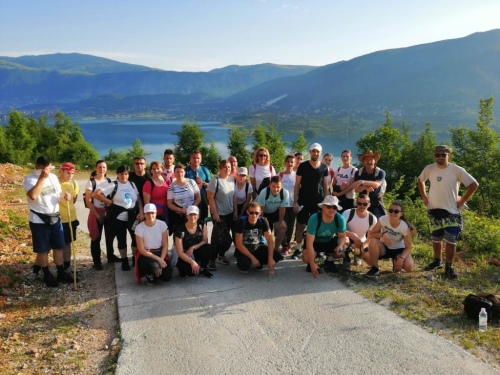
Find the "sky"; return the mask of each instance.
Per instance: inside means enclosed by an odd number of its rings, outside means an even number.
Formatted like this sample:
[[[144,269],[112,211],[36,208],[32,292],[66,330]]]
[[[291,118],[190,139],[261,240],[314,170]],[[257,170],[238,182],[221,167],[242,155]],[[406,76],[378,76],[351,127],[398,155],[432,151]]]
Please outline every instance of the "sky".
[[[360,0],[356,1],[320,0],[301,1],[255,0],[163,0],[133,1],[89,0],[81,1],[59,0],[0,0],[0,56],[18,56],[77,52],[165,70],[186,71],[205,71],[230,65],[250,65],[264,63],[322,66],[381,50],[404,47],[447,39],[459,38],[477,32],[500,28],[500,0],[421,0],[417,1],[399,0]]]

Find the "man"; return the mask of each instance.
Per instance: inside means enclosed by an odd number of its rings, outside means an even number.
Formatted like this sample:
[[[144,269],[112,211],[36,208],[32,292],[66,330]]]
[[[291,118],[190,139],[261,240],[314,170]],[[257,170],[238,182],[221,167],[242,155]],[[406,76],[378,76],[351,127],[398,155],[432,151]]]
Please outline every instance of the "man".
[[[168,181],[167,178],[171,181],[175,178],[174,173],[174,168],[175,158],[172,150],[167,148],[164,152],[163,161],[164,159],[164,166],[162,174],[164,178]]]
[[[273,176],[270,181],[270,185],[266,188],[262,190],[256,200],[262,208],[264,213],[264,216],[268,221],[271,231],[274,227],[275,238],[276,237],[274,250],[278,251],[279,246],[283,241],[286,232],[287,226],[284,219],[285,217],[286,208],[289,202],[289,192],[285,189],[283,189],[282,181],[279,176]]]
[[[355,201],[355,207],[356,208],[344,211],[342,215],[346,221],[346,243],[348,242],[355,250],[355,254],[360,254],[354,256],[354,263],[359,266],[362,258],[370,267],[371,265],[368,247],[369,239],[367,235],[368,231],[372,229],[377,222],[377,218],[370,212],[368,210],[370,206],[370,200],[368,195],[361,193]]]
[[[64,270],[63,259],[63,249],[65,245],[63,228],[59,214],[59,200],[71,201],[71,195],[67,192],[63,193],[57,177],[50,172],[54,169],[48,156],[41,156],[36,160],[35,171],[25,179],[24,184],[27,195],[27,201],[30,209],[29,218],[29,224],[32,235],[33,245],[33,249],[36,254],[35,264],[33,269],[33,273],[30,279],[34,280],[38,276],[39,270],[43,271],[45,284],[49,287],[57,287],[60,282],[73,283],[73,278]],[[49,270],[48,263],[48,254],[51,248],[53,249],[53,256],[57,269],[57,278],[53,277]]]
[[[427,214],[431,225],[434,256],[434,261],[425,267],[426,271],[442,268],[442,241],[444,241],[446,254],[445,277],[456,279],[457,275],[453,267],[453,261],[456,249],[456,243],[462,228],[463,218],[459,210],[475,192],[479,185],[475,179],[462,168],[449,162],[449,158],[452,151],[448,145],[438,145],[433,150],[436,163],[426,166],[419,177],[418,186],[422,199],[427,209]],[[462,198],[458,194],[460,182],[468,188]],[[430,183],[430,188],[427,196],[425,183],[428,179]]]
[[[318,211],[317,204],[322,201],[322,193],[329,194],[327,185],[328,179],[328,166],[320,160],[322,149],[321,145],[317,143],[313,143],[309,148],[310,160],[300,164],[297,170],[294,191],[294,200],[293,207],[294,211],[297,215],[297,219],[296,236],[297,246],[292,258],[295,259],[300,259],[303,237],[303,233],[310,216]]]
[[[385,191],[386,181],[385,183],[386,172],[378,167],[376,167],[376,164],[380,158],[380,154],[369,150],[358,157],[359,161],[364,164],[364,167],[360,168],[354,177],[355,181],[352,186],[357,193],[364,193],[369,195],[371,204],[368,210],[375,215],[378,219],[382,216],[387,214],[384,206],[383,197]]]
[[[211,175],[208,169],[201,165],[202,160],[202,156],[200,151],[196,150],[191,154],[190,161],[190,166],[186,167],[186,171],[185,177],[196,181],[200,190],[201,200],[199,207],[200,209],[200,219],[204,220],[204,219],[208,217],[208,208],[207,195],[206,190],[211,179]]]
[[[236,180],[238,176],[238,162],[236,157],[234,156],[230,156],[228,159],[231,165],[231,171],[230,176],[232,177]]]
[[[247,273],[252,265],[258,270],[263,270],[263,265],[267,264],[270,274],[274,274],[275,263],[282,259],[281,255],[276,251],[274,251],[274,243],[267,219],[260,217],[262,211],[260,205],[256,202],[251,202],[246,212],[248,216],[243,216],[238,219],[235,226],[235,256],[237,259],[237,266],[242,273]]]
[[[348,253],[344,250],[347,248],[345,219],[337,212],[343,208],[338,203],[338,198],[330,195],[325,197],[323,201],[317,205],[323,210],[310,216],[307,226],[306,249],[303,255],[303,262],[308,263],[307,270],[317,279],[319,273],[323,273],[315,263],[315,258],[322,252],[329,256],[324,263],[325,268],[334,273],[338,271],[333,259],[336,258],[344,257],[344,262],[350,263],[350,259]]]
[[[67,162],[62,165],[60,169],[60,174],[59,181],[63,192],[67,192],[71,195],[71,199],[69,201],[63,200],[60,203],[60,215],[64,233],[65,245],[63,253],[64,263],[64,268],[67,269],[70,267],[71,255],[71,243],[76,240],[77,227],[80,223],[77,219],[76,210],[74,204],[76,202],[79,191],[78,183],[73,178],[76,171],[77,171],[75,167],[72,163]],[[71,235],[73,232],[73,238]]]
[[[294,153],[295,163],[293,170],[295,172],[297,171],[298,167],[302,162],[303,160],[303,154],[300,152]]]

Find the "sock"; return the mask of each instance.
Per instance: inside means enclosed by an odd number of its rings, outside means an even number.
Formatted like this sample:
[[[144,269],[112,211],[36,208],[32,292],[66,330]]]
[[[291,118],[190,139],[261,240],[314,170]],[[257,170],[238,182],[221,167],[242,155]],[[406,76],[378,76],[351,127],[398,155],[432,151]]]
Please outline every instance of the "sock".
[[[63,265],[64,263],[64,269],[68,269],[70,266],[70,261],[64,261]]]
[[[66,273],[65,272],[64,265],[56,265],[57,270],[58,274],[58,275],[62,275]]]
[[[44,278],[45,277],[51,276],[50,275],[49,267],[47,266],[45,267],[41,267],[42,270],[44,274]]]
[[[303,244],[297,244],[296,247],[297,250],[300,251],[301,251],[302,245]]]
[[[33,268],[33,273],[34,273],[38,275],[40,271],[43,268],[40,266],[35,264]]]
[[[442,259],[440,258],[435,258],[435,261],[439,263],[442,263]]]

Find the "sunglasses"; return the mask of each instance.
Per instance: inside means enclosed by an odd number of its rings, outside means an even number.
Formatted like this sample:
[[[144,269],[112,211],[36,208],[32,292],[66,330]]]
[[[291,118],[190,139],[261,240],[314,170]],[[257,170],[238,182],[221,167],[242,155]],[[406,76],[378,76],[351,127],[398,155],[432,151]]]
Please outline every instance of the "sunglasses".
[[[364,207],[368,206],[369,203],[356,202],[357,205],[360,206],[366,206]]]
[[[260,212],[249,211],[249,213],[248,211],[249,215],[257,216],[260,215]]]
[[[331,205],[324,205],[324,207],[326,207],[328,209],[332,209],[337,210],[337,206]]]
[[[145,163],[135,163],[135,165],[145,165]]]
[[[267,154],[260,154],[257,156],[262,157],[267,157]]]
[[[388,211],[389,213],[393,213],[398,214],[404,212],[396,209],[392,210],[394,209],[389,209]]]
[[[434,157],[439,158],[444,158],[449,154],[445,153],[436,153],[435,152]]]

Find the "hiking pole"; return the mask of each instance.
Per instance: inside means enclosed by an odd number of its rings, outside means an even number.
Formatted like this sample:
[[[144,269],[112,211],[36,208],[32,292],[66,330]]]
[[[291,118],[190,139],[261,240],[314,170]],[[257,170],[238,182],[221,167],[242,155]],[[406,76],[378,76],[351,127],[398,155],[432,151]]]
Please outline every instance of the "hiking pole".
[[[69,224],[71,240],[70,244],[70,248],[72,252],[73,256],[73,269],[74,285],[73,290],[77,290],[76,266],[76,250],[73,245],[74,236],[73,235],[73,231],[70,213],[69,200],[68,203],[67,208],[68,212]]]

